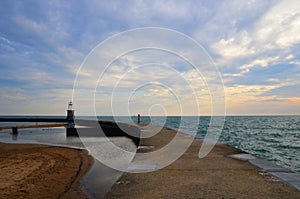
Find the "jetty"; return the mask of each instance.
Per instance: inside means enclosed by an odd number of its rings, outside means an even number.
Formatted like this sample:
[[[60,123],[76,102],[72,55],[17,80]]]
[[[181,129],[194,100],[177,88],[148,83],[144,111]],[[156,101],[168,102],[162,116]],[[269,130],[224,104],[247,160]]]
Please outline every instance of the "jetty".
[[[30,125],[24,126],[26,125],[16,126],[3,126],[1,127],[0,125],[0,132],[1,130],[12,129],[13,134],[17,134],[18,133],[18,129],[25,129],[40,128],[48,128],[59,127],[63,127],[66,125],[64,124],[44,124],[40,125]]]
[[[199,140],[194,140],[186,152],[178,159],[168,166],[157,170],[158,162],[147,159],[142,160],[137,158],[134,159],[130,168],[129,172],[124,173],[105,195],[105,199],[120,199],[142,198],[146,199],[159,198],[255,198],[300,198],[300,174],[295,174],[290,171],[290,181],[285,181],[272,174],[272,171],[278,173],[283,172],[282,168],[271,163],[266,167],[266,161],[255,157],[240,150],[224,144],[217,144],[209,154],[205,158],[199,159],[198,154],[203,141]],[[148,138],[142,138],[137,153],[148,153],[156,151],[160,149],[172,141],[176,133],[174,130],[164,127],[160,132],[153,136]],[[251,161],[263,163],[259,167],[251,163]],[[269,170],[271,165],[273,165],[273,170]],[[183,138],[188,135],[182,134]],[[159,159],[165,158],[163,157],[156,157]],[[143,135],[143,127],[141,131]]]
[[[73,104],[70,100],[66,114],[67,113],[65,118],[50,116],[38,117],[34,116],[30,117],[15,117],[17,116],[0,117],[0,122],[15,122],[20,123],[24,122],[37,123],[45,123],[47,124],[25,125],[12,125],[4,126],[0,127],[0,130],[11,129],[13,134],[16,135],[19,133],[18,129],[42,128],[61,127],[65,127],[67,137],[77,136],[86,137],[99,137],[103,136],[110,137],[124,136],[130,138],[138,146],[140,139],[140,129],[136,126],[132,124],[126,123],[118,123],[110,121],[100,121],[81,119],[75,119],[75,111],[73,108]],[[130,135],[126,133],[126,132],[130,132]]]

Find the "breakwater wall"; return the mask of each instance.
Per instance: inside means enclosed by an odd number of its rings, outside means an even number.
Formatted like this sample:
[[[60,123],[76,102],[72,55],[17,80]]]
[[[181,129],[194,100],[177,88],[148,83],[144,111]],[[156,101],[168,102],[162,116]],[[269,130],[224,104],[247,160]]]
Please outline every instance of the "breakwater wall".
[[[72,128],[66,128],[66,135],[69,136],[95,137],[105,136],[108,137],[120,137],[124,136],[130,138],[134,142],[137,147],[140,142],[140,128],[134,124],[126,123],[118,123],[110,121],[105,121],[83,120],[75,120],[76,127]],[[39,118],[31,117],[33,118],[27,117],[26,118],[20,117],[0,117],[0,122],[31,122],[38,123],[36,122],[50,123],[66,123],[69,121],[65,118]]]
[[[140,137],[141,131],[139,127],[133,124],[127,123],[123,123],[108,121],[101,121],[95,122],[97,121],[83,120],[76,120],[75,124],[76,123],[77,127],[74,128],[77,130],[70,131],[71,133],[67,136],[71,136],[92,137],[99,137],[103,136],[110,137],[117,137],[124,136],[129,138],[134,142],[136,146],[139,146],[140,141]]]
[[[28,117],[24,118],[26,117],[0,117],[0,122],[37,122],[54,123],[52,122],[57,123],[65,123],[67,121],[66,118],[48,118],[44,117],[46,118],[32,117],[33,118]]]

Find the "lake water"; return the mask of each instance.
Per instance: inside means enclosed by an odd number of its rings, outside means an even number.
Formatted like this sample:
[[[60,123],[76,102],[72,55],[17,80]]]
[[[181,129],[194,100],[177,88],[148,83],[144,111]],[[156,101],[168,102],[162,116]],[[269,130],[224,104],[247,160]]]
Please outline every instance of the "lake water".
[[[227,116],[220,136],[219,141],[237,148],[249,153],[268,160],[276,164],[289,169],[300,174],[300,116]],[[181,130],[187,133],[191,132],[196,133],[198,138],[204,138],[211,121],[211,117],[206,116],[196,117],[193,116],[189,117],[171,116],[165,117],[157,117],[142,117],[142,123],[159,125]],[[103,120],[113,120],[113,117],[108,116],[98,117]],[[122,121],[126,121],[129,119],[125,117],[118,117],[114,120]],[[137,117],[132,117],[132,122],[137,122]]]
[[[220,136],[219,141],[237,148],[249,153],[268,160],[276,164],[289,169],[300,174],[300,116],[227,116]],[[165,119],[165,126],[177,129],[180,127],[180,129],[186,132],[192,132],[197,133],[197,137],[203,138],[206,134],[210,121],[210,117],[186,117],[170,116]],[[164,117],[152,117],[154,118],[145,117],[141,120],[146,123],[161,124]],[[198,124],[196,129],[191,127],[191,126],[195,127],[195,123]]]

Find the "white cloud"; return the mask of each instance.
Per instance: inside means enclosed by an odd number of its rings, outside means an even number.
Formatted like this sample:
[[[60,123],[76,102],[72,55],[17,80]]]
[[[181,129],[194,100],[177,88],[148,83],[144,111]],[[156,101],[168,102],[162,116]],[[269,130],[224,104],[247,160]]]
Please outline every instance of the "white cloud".
[[[225,72],[224,77],[240,77],[245,75],[251,71],[251,68],[256,67],[267,67],[267,66],[275,64],[279,62],[280,61],[280,57],[278,56],[274,56],[276,57],[270,57],[260,58],[253,60],[248,63],[242,65],[238,67],[239,72],[237,73],[226,73]]]
[[[232,37],[225,39],[224,38],[212,45],[212,50],[213,48],[214,52],[228,59],[233,58],[238,58],[246,56],[255,54],[256,53],[256,49],[250,45],[251,43],[251,39],[249,36],[247,31],[242,31]]]
[[[265,81],[269,82],[274,83],[278,83],[282,80],[274,78],[270,78]]]
[[[290,54],[286,56],[285,59],[286,60],[290,60],[294,58],[294,55],[292,54]]]
[[[270,64],[274,64],[275,62],[279,60],[279,56],[275,56],[277,57],[268,57],[260,59],[256,59],[251,62],[247,64],[245,64],[239,67],[239,69],[244,70],[251,69],[249,68],[256,67],[266,67]]]
[[[253,60],[260,61],[258,57],[265,56],[269,54],[275,54],[281,51],[281,56],[285,56],[289,59],[294,58],[290,54],[291,48],[300,42],[300,4],[296,1],[280,1],[280,2],[271,7],[267,12],[251,23],[247,27],[240,29],[236,29],[229,35],[218,40],[211,45],[213,52],[219,55],[217,63],[221,66],[231,64],[238,61],[243,64],[243,60],[248,60],[252,57]],[[263,61],[258,65],[263,65],[267,62]],[[246,69],[248,67],[246,63],[245,65]],[[271,60],[270,64],[273,64]]]
[[[300,28],[300,3],[296,0],[285,1],[287,0],[278,3],[263,16],[254,26],[255,30],[253,37],[259,42],[265,44],[269,44],[268,48],[272,49],[277,48],[287,48],[292,46],[300,42],[300,34],[299,36]]]
[[[300,61],[292,61],[288,62],[289,64],[296,65],[300,66]]]

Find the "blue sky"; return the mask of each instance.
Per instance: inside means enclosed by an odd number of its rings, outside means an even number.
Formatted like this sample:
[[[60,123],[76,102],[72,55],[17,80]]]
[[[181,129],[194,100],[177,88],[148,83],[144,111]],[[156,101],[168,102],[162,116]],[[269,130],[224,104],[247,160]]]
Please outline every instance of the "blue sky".
[[[228,115],[267,114],[300,114],[300,3],[296,0],[274,0],[257,1],[253,0],[245,1],[236,0],[220,1],[126,1],[81,1],[77,0],[69,1],[17,1],[1,0],[0,8],[0,114],[40,114],[64,115],[68,100],[72,99],[72,90],[75,77],[81,64],[90,51],[98,44],[114,34],[134,28],[151,27],[159,27],[171,29],[181,32],[194,39],[205,48],[217,66],[223,78],[226,98],[226,111]],[[146,90],[140,90],[138,95],[144,95],[144,99],[154,97],[157,103],[144,102],[136,106],[132,114],[139,112],[147,115],[147,111],[139,106],[145,105],[159,109],[157,115],[163,110],[157,105],[160,101],[163,105],[162,93],[169,95],[171,94],[153,87]],[[133,71],[131,77],[147,74],[149,79],[157,79],[155,71],[160,71],[164,76],[159,78],[161,84],[166,84],[180,80],[170,78],[173,73],[165,72],[163,67],[153,66],[151,70]],[[110,115],[110,100],[104,101],[105,95],[99,97],[100,101],[98,115]],[[122,67],[107,73],[108,84],[116,82],[113,78],[122,73]],[[166,106],[167,114],[174,115],[181,114],[175,102]],[[174,67],[181,73],[187,75],[189,71],[185,71],[185,67],[174,63]],[[202,114],[209,114],[205,107],[209,107],[206,102],[201,103]],[[116,112],[120,114],[127,114],[121,110],[125,107],[115,105]],[[131,87],[124,83],[122,87],[124,92],[130,92]],[[128,65],[133,63],[129,55],[123,65]],[[165,57],[172,63],[172,58]]]

